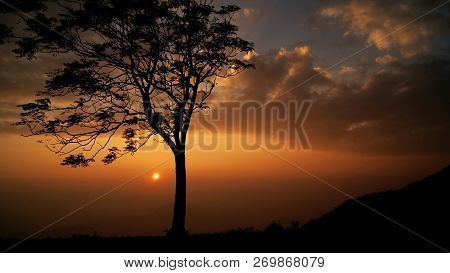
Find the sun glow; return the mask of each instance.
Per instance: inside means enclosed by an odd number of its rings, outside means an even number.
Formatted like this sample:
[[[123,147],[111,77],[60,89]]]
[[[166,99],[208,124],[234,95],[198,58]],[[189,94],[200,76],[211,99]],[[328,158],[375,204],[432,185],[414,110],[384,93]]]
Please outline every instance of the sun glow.
[[[157,180],[159,180],[160,176],[160,174],[159,173],[155,173],[152,175],[152,179],[156,181]]]

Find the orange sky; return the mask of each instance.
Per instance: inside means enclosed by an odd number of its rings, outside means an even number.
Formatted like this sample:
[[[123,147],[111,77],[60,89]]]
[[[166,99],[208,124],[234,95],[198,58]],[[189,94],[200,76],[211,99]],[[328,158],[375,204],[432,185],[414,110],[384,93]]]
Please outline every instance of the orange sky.
[[[170,153],[162,151],[142,152],[109,166],[98,164],[86,169],[75,169],[59,166],[58,159],[32,140],[14,136],[1,136],[0,141],[3,150],[0,192],[2,196],[2,217],[8,225],[2,225],[0,232],[3,236],[23,236],[55,220],[118,185],[157,166],[155,170],[138,177],[125,186],[46,231],[43,235],[70,235],[74,233],[91,233],[95,231],[103,235],[137,235],[160,234],[169,226],[173,201],[174,181],[173,163]],[[324,185],[274,156],[264,151],[247,152],[236,149],[232,151],[218,150],[210,153],[194,149],[188,152],[188,229],[192,232],[210,232],[250,226],[262,227],[274,220],[279,220],[286,224],[293,220],[304,222],[329,210],[344,200],[345,196]],[[355,196],[371,192],[401,187],[407,183],[440,169],[449,158],[417,156],[366,156],[329,152],[277,152],[278,155],[319,176],[340,189]],[[157,182],[150,178],[155,171],[162,176]]]
[[[239,131],[232,130],[233,134],[227,136],[223,119],[216,120],[219,144],[215,149],[206,151],[194,143],[187,156],[188,190],[188,230],[192,232],[211,232],[251,226],[261,228],[275,220],[287,224],[294,219],[303,223],[328,211],[346,199],[343,195],[279,158],[305,169],[338,188],[354,196],[400,187],[438,171],[450,163],[450,106],[450,83],[447,78],[450,72],[449,5],[425,17],[385,40],[378,39],[434,7],[434,1],[397,1],[393,3],[381,0],[345,1],[243,0],[220,0],[220,4],[235,3],[243,8],[236,18],[242,38],[255,42],[255,51],[246,56],[257,68],[221,82],[217,94],[211,98],[215,101],[250,101],[263,103],[288,90],[292,90],[279,99],[284,102],[310,100],[314,102],[304,128],[312,144],[312,151],[282,149],[269,153],[263,150],[248,151],[236,146],[230,151],[225,149],[225,138],[239,144]],[[156,150],[144,149],[133,156],[127,156],[109,166],[102,166],[100,157],[90,168],[74,169],[60,166],[61,158],[54,155],[37,142],[38,138],[24,138],[19,136],[23,131],[9,125],[19,118],[18,104],[33,100],[35,92],[43,87],[46,73],[58,66],[65,58],[40,55],[32,61],[18,60],[5,44],[0,49],[0,146],[2,153],[0,160],[0,237],[24,237],[134,177],[130,183],[44,232],[41,236],[69,236],[75,233],[98,233],[102,235],[161,235],[170,225],[174,192],[174,164],[171,153],[161,146]],[[344,62],[339,62],[372,43],[372,47]],[[150,179],[155,171],[162,175],[157,182]],[[202,129],[194,126],[193,141]]]

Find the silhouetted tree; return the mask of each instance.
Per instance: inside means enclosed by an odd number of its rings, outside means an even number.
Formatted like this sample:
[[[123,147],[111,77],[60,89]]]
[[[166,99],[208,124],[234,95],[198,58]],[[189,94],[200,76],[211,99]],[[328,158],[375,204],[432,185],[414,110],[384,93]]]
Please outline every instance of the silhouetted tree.
[[[0,4],[2,13],[13,14],[22,21],[23,28],[12,28],[12,24],[4,24],[0,27],[1,41],[15,41],[16,45],[14,51],[18,57],[34,58],[41,54],[62,55],[69,60],[58,69],[50,73],[44,90],[37,92],[38,98],[33,102],[22,105],[21,121],[16,124],[28,126],[32,135],[46,136],[46,146],[55,153],[65,155],[62,165],[87,167],[103,150],[106,154],[102,161],[108,164],[128,153],[136,153],[152,136],[158,136],[170,147],[176,162],[176,193],[171,234],[177,237],[185,235],[186,193],[185,146],[192,114],[207,108],[206,101],[215,88],[217,78],[230,77],[254,65],[242,60],[242,54],[253,50],[253,44],[237,37],[238,27],[233,24],[233,16],[240,9],[233,5],[217,7],[210,0],[50,0],[35,1],[32,5],[22,0],[14,0],[11,5]],[[122,134],[125,144],[123,148],[112,146],[109,142],[115,134]]]

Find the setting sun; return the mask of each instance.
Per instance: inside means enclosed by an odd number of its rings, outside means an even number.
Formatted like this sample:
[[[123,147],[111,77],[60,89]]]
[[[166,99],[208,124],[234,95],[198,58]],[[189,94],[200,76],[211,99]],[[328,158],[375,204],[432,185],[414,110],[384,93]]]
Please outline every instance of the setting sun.
[[[159,173],[155,173],[152,175],[152,179],[154,180],[158,180],[160,178],[160,174]]]

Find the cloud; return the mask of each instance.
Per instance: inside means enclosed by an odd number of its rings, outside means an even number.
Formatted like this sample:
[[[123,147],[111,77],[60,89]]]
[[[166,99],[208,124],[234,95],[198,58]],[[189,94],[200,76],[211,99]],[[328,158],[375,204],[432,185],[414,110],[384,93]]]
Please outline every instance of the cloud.
[[[394,49],[398,50],[404,58],[409,58],[421,54],[431,52],[434,46],[432,37],[449,32],[447,27],[449,18],[448,7],[444,7],[410,24],[409,23],[438,5],[441,1],[402,1],[368,0],[359,1],[353,0],[348,1],[333,1],[334,4],[327,5],[320,10],[320,16],[327,18],[333,18],[343,23],[347,28],[343,36],[347,37],[353,35],[366,37],[368,44],[374,43],[377,48],[382,51],[388,51]]]
[[[253,53],[247,54],[244,58],[254,63],[257,69],[253,70],[249,70],[242,73],[235,77],[223,80],[220,84],[220,88],[224,97],[221,98],[233,100],[242,98],[263,101],[267,101],[277,96],[302,81],[306,81],[309,78],[315,76],[320,67],[313,67],[313,56],[310,47],[306,46],[298,46],[290,50],[283,48],[277,50],[273,50],[263,54]],[[328,80],[325,74],[319,77],[314,83],[306,83],[301,87],[297,88],[293,93],[297,94],[313,92],[313,89],[320,86],[322,81]]]
[[[342,66],[339,72],[339,73],[343,75],[348,74],[352,74],[356,72],[356,69],[352,67],[346,66]]]
[[[450,74],[450,61],[431,55],[412,59],[407,62],[395,61],[394,57],[387,55],[378,58],[377,65],[364,62],[351,67],[343,67],[340,71],[345,71],[346,78],[314,65],[315,61],[312,48],[308,46],[299,46],[290,50],[282,49],[262,54],[254,54],[248,58],[256,64],[256,70],[247,71],[234,78],[227,79],[221,86],[221,94],[227,94],[220,99],[256,100],[266,102],[287,90],[299,86],[278,99],[283,101],[311,99],[315,101],[305,126],[314,150],[336,150],[366,153],[397,154],[450,154],[450,146],[448,142],[450,135],[450,108],[448,104],[450,100],[450,83],[447,79]]]
[[[258,15],[259,15],[260,12],[257,10],[253,8],[244,8],[242,11],[245,17],[254,17]]]
[[[375,59],[375,62],[378,64],[384,65],[392,63],[398,60],[397,59],[397,58],[392,56],[388,54],[386,55],[380,56]]]
[[[447,118],[450,114],[450,108],[448,108],[450,83],[445,80],[445,75],[450,75],[450,61],[433,58],[406,63],[397,63],[383,69],[369,76],[366,82],[356,85],[340,85],[341,94],[330,99],[317,100],[314,111],[316,115],[311,115],[309,122],[310,128],[314,133],[311,137],[313,144],[315,138],[322,147],[377,153],[450,153],[450,147],[447,140],[450,136],[450,123]],[[333,82],[334,87],[339,83]]]
[[[259,54],[255,51],[251,51],[249,52],[245,55],[244,55],[243,59],[246,61],[249,61],[253,59],[253,58],[258,56]]]

